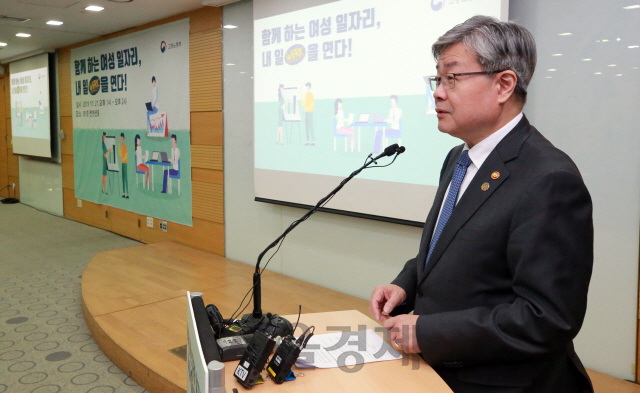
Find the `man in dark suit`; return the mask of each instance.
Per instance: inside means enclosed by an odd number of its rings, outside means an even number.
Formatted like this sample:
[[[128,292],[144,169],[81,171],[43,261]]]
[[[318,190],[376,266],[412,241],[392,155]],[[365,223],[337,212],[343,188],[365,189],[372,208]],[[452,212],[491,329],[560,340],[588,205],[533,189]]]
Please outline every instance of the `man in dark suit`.
[[[437,76],[432,78],[439,130],[461,139],[465,143],[452,149],[443,163],[438,191],[425,224],[418,255],[409,261],[391,284],[378,286],[371,295],[370,312],[391,331],[390,339],[397,347],[408,353],[418,353],[434,368],[456,393],[477,392],[592,392],[591,383],[571,344],[583,323],[593,260],[593,231],[591,198],[575,164],[531,126],[522,113],[528,85],[536,65],[535,41],[528,31],[515,23],[500,22],[492,18],[476,16],[448,31],[431,47],[437,63]]]

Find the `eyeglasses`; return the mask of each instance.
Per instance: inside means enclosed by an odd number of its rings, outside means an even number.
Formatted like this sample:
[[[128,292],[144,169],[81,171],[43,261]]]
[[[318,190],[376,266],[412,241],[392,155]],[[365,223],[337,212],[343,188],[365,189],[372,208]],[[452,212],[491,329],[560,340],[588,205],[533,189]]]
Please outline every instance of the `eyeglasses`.
[[[440,77],[434,76],[430,76],[429,79],[431,90],[435,92],[435,91],[440,84],[443,84],[445,89],[454,89],[456,81],[456,77],[460,76],[475,75],[488,75],[498,73],[506,70],[502,70],[500,71],[487,71],[479,72],[457,73],[450,73],[444,74]]]

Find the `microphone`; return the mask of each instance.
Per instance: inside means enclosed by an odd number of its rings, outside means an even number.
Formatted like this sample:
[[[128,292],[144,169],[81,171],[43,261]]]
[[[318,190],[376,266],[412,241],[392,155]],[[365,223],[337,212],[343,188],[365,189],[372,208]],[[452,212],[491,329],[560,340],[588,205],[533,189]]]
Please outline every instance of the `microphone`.
[[[404,152],[406,150],[404,146],[401,147],[396,143],[385,148],[383,152],[374,158],[373,157],[373,161],[377,161],[379,159],[383,157],[391,156],[394,154],[400,154]]]

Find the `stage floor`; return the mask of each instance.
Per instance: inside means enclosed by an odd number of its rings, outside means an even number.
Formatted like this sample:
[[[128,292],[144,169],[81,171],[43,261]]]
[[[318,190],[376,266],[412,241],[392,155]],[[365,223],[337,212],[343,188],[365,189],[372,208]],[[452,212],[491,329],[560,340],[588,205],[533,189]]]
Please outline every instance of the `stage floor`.
[[[226,319],[239,307],[240,301],[251,287],[255,267],[175,243],[166,242],[97,253],[88,264],[82,276],[82,293],[84,317],[95,341],[114,364],[151,393],[186,393],[186,363],[183,354],[186,343],[186,291],[202,292],[205,304],[214,303]],[[286,315],[297,314],[301,304],[303,313],[356,310],[368,315],[368,301],[266,270],[262,279],[262,311]],[[640,393],[640,386],[589,369],[596,393]],[[251,303],[245,313],[252,310]]]

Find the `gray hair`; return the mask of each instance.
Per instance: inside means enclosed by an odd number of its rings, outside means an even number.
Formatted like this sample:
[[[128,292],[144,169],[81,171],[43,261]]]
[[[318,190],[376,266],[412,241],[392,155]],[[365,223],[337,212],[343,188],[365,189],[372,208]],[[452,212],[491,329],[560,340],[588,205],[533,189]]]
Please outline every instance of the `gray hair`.
[[[462,42],[468,50],[475,54],[484,71],[492,71],[512,70],[517,76],[517,83],[514,93],[526,103],[527,89],[536,67],[537,55],[535,40],[530,32],[522,26],[514,22],[501,22],[497,19],[492,17],[477,15],[454,27],[441,36],[432,46],[432,52],[436,62],[444,50],[455,44]]]

